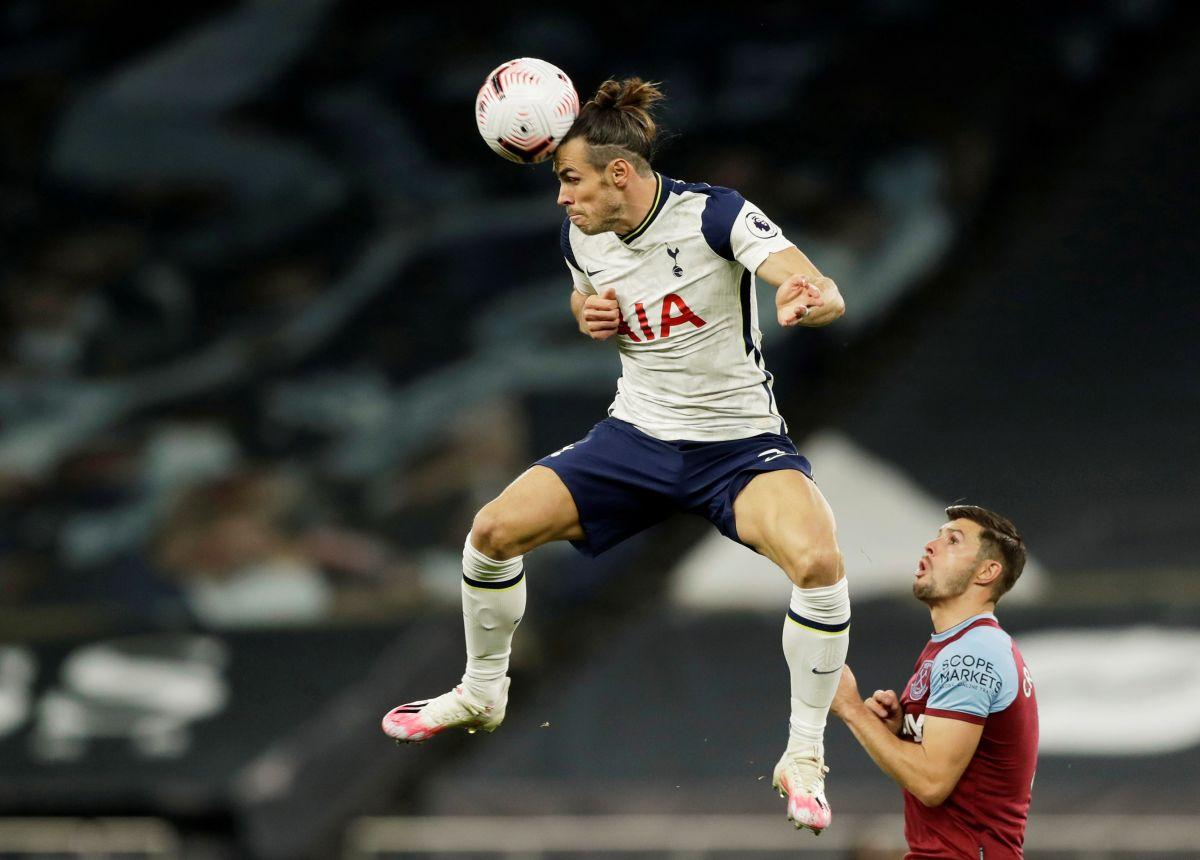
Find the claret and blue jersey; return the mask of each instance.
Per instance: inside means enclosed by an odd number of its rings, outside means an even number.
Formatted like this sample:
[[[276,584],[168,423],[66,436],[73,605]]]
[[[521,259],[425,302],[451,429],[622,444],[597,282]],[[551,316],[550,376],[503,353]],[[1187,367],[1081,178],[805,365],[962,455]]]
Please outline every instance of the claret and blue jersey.
[[[786,431],[763,359],[753,274],[769,255],[793,245],[760,210],[732,189],[680,182],[657,174],[654,205],[640,225],[624,237],[608,232],[588,236],[564,219],[560,243],[576,290],[589,296],[614,287],[622,317],[617,337],[623,372],[610,414],[661,440],[723,441]]]
[[[1038,731],[1036,696],[1031,674],[1011,637],[1001,629],[992,613],[982,613],[932,637],[922,652],[900,700],[903,715],[902,738],[921,743],[927,716],[961,720],[984,726],[976,752],[949,797],[938,807],[927,807],[906,790],[905,795],[906,836],[912,858],[958,856],[974,858],[1022,857],[1022,846],[1036,764]]]

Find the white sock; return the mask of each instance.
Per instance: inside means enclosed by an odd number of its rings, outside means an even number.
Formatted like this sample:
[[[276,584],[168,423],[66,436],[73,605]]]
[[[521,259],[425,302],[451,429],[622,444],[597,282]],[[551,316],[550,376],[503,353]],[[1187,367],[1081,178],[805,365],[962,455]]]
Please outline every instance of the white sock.
[[[806,589],[793,586],[789,610],[783,628],[783,650],[791,673],[791,715],[789,723],[789,751],[822,746],[828,712],[838,685],[848,649],[850,610],[847,582],[845,578],[833,585]]]
[[[474,699],[484,704],[492,704],[499,698],[503,681],[508,671],[513,635],[524,613],[526,604],[526,588],[522,556],[502,561],[491,559],[473,547],[468,536],[464,549],[463,560],[464,577],[461,588],[467,657],[466,670],[462,680],[464,691]]]

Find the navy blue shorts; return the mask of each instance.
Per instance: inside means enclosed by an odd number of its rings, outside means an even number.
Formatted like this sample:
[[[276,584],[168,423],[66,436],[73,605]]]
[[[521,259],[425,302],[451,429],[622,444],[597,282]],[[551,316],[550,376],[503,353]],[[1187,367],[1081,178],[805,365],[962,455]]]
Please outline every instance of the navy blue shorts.
[[[810,461],[798,454],[793,442],[784,435],[766,433],[744,439],[716,442],[662,441],[647,435],[626,422],[610,417],[599,422],[584,438],[536,462],[554,471],[567,487],[575,502],[585,539],[571,542],[584,555],[595,556],[677,512],[691,512],[707,518],[726,536],[741,543],[736,530],[733,507],[738,494],[755,475],[769,471],[795,469],[812,479]]]

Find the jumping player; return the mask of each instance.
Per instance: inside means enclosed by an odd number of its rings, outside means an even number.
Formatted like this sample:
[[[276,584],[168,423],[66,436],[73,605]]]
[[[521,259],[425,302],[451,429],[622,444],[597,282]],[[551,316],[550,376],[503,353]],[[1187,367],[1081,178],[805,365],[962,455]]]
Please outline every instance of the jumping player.
[[[850,608],[832,512],[812,479],[810,465],[787,436],[762,356],[753,276],[776,287],[776,316],[781,326],[827,326],[845,312],[841,294],[756,206],[731,189],[675,181],[652,170],[650,162],[657,129],[649,108],[663,96],[655,85],[633,78],[603,83],[554,153],[560,205],[567,210],[559,241],[574,285],[570,306],[582,333],[597,341],[616,340],[623,367],[610,413],[582,439],[538,461],[477,514],[464,548],[462,592],[468,657],[461,685],[437,698],[400,706],[383,719],[384,732],[401,742],[419,742],[453,726],[493,731],[504,719],[509,682],[507,671],[513,633],[525,610],[524,554],[549,541],[569,540],[591,557],[681,510],[706,517],[725,535],[775,561],[794,584],[783,630],[783,648],[791,676],[791,713],[788,745],[774,772],[774,785],[788,799],[788,819],[819,833],[832,819],[824,794],[823,730],[847,650]]]
[[[946,508],[948,521],[925,547],[916,572],[912,593],[929,607],[935,632],[916,662],[915,671],[899,699],[893,690],[879,690],[863,701],[849,666],[843,672],[833,709],[884,772],[904,788],[907,858],[1021,858],[1037,755],[1039,721],[1032,677],[1011,637],[1001,629],[994,613],[996,604],[1020,576],[1026,556],[1025,545],[1011,522],[1000,515],[972,505]]]

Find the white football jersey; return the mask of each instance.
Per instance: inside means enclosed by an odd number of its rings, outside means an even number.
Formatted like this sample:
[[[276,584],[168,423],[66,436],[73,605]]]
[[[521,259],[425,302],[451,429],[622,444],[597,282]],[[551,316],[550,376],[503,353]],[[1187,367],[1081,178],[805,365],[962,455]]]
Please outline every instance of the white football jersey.
[[[690,184],[657,175],[656,200],[642,224],[624,237],[608,232],[589,236],[564,219],[560,243],[576,290],[590,296],[614,287],[623,319],[617,338],[623,371],[609,414],[661,440],[719,441],[743,438],[766,432],[786,433],[763,360],[753,274],[769,254],[792,246],[775,224],[734,190],[702,184]]]

